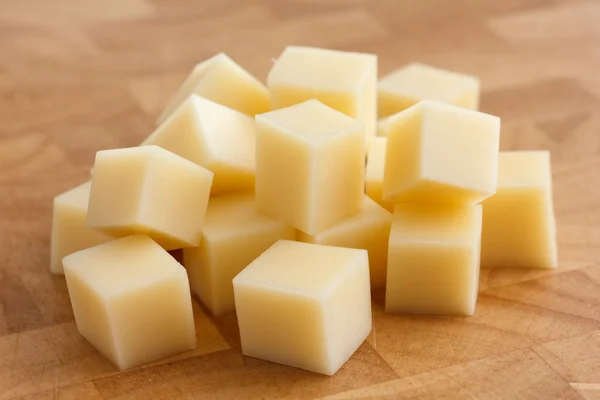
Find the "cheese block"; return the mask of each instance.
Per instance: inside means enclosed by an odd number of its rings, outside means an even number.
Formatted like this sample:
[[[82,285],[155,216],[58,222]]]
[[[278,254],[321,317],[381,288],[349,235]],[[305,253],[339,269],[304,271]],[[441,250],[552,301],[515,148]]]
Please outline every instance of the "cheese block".
[[[217,195],[241,191],[253,190],[255,182],[255,130],[253,118],[234,110],[195,95],[192,95],[178,107],[141,145],[157,145],[210,170],[214,173],[211,195]]]
[[[215,316],[234,310],[234,301],[232,279],[258,256],[280,239],[295,240],[295,229],[256,210],[253,193],[244,193],[213,198],[209,201],[200,246],[183,249],[184,266],[187,270],[192,290]]]
[[[310,100],[285,108],[256,116],[257,129],[256,144],[256,200],[258,209],[267,214],[309,234],[315,234],[343,219],[360,211],[363,203],[365,145],[363,139],[364,126],[357,121],[314,100]]]
[[[391,212],[393,212],[394,203],[383,200],[383,187],[385,159],[387,144],[387,138],[383,137],[376,137],[371,139],[370,146],[368,152],[365,175],[366,185],[366,194],[384,208]]]
[[[59,195],[54,199],[53,208],[51,244],[50,254],[51,252],[50,272],[58,274],[63,274],[62,260],[64,256],[86,248],[91,247],[112,240],[112,237],[87,227],[85,223],[87,214],[90,189],[90,182],[88,181]]]
[[[499,146],[500,121],[498,117],[441,103],[425,100],[412,107],[393,116],[388,121],[388,140],[384,173],[383,199],[395,203],[401,202],[455,204],[475,204],[494,194],[496,190]]]
[[[71,254],[64,258],[64,271],[74,315],[78,330],[94,347],[121,370],[139,366],[197,347],[191,299],[187,276],[184,268],[154,241],[143,235],[133,235]]]
[[[267,89],[264,85],[225,54],[221,53],[200,63],[195,67],[169,102],[158,118],[157,125],[161,124],[192,94],[196,94],[210,100],[252,116],[258,113],[264,113],[270,109]]]
[[[378,83],[378,112],[379,118],[392,115],[410,107],[422,100],[432,100],[474,110],[478,110],[479,100],[479,81],[476,77],[457,73],[417,63],[412,63],[381,78]]]
[[[307,47],[288,46],[279,57],[268,75],[267,82],[272,110],[290,106],[311,99],[317,99],[326,105],[351,117],[359,120],[365,125],[365,134],[367,139],[376,134],[377,103],[377,56],[372,54],[346,52]]]
[[[86,225],[113,236],[122,237],[137,233],[147,234],[167,250],[195,246],[199,244],[213,176],[212,172],[160,147],[154,145],[130,148],[99,151],[96,155]]]
[[[236,310],[243,354],[332,376],[351,356],[366,338],[371,330],[371,312],[368,258],[365,250],[326,246],[282,240],[276,243],[233,279]]]
[[[387,312],[419,314],[437,314],[470,315],[474,314],[478,291],[479,262],[482,219],[481,205],[467,206],[449,206],[414,204],[398,204],[395,208],[393,221],[390,235],[385,308]]]
[[[371,289],[375,290],[385,287],[388,251],[388,242],[392,218],[392,214],[381,207],[368,197],[364,195],[364,205],[362,211],[337,223],[315,235],[309,235],[299,231],[296,239],[303,242],[342,247],[364,249],[368,251],[370,273]]]
[[[552,182],[549,151],[513,151],[500,153],[499,162],[498,189],[496,194],[483,202],[483,224],[481,266],[487,267],[557,268],[558,263],[556,237],[556,223],[553,209],[552,192]]]

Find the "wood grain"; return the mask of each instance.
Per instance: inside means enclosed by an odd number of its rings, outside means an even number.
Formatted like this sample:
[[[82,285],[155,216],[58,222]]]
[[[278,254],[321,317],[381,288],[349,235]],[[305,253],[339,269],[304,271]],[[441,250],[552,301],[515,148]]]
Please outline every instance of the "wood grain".
[[[600,56],[598,52],[600,5],[596,0],[250,0],[84,0],[5,0],[0,3],[0,273],[0,399],[188,399],[251,398],[410,399],[447,398],[600,399],[600,97]],[[77,333],[63,278],[51,276],[48,271],[52,198],[87,178],[97,150],[136,145],[153,130],[155,117],[194,64],[222,50],[263,80],[274,58],[290,43],[379,53],[380,75],[413,60],[476,75],[482,78],[482,110],[502,116],[502,149],[549,149],[552,153],[555,207],[558,221],[560,265],[558,271],[484,270],[480,276],[480,300],[474,318],[385,315],[380,292],[374,294],[374,330],[348,363],[332,378],[241,356],[235,314],[214,318],[202,306],[195,304],[199,349],[131,371],[118,372]]]

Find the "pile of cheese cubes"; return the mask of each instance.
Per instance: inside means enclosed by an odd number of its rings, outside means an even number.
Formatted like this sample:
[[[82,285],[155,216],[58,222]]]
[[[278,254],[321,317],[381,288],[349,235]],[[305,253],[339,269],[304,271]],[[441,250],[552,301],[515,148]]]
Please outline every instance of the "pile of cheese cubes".
[[[289,46],[275,62],[265,86],[223,53],[197,65],[158,119],[158,127],[140,147],[98,151],[91,180],[57,197],[54,203],[51,271],[65,274],[77,326],[82,335],[121,369],[130,368],[194,348],[196,341],[191,295],[192,291],[214,315],[237,312],[243,354],[330,375],[337,371],[371,332],[371,291],[386,288],[385,310],[389,312],[470,315],[475,311],[480,263],[485,267],[555,268],[557,263],[548,152],[499,152],[500,118],[476,111],[479,101],[479,82],[474,78],[414,63],[378,81],[376,55]],[[167,252],[183,248],[183,267]]]

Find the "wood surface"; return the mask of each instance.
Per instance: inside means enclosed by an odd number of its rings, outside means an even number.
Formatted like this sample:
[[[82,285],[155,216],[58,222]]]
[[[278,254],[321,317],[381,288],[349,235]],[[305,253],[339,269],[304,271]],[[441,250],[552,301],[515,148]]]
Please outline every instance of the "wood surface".
[[[18,0],[0,1],[0,318],[0,399],[243,399],[247,398],[412,399],[600,399],[600,2],[593,0]],[[413,60],[480,76],[483,86],[481,110],[502,116],[502,149],[549,149],[552,153],[555,210],[558,218],[560,268],[555,272],[503,270],[482,271],[478,308],[473,318],[384,315],[381,292],[374,295],[374,331],[349,362],[332,378],[241,356],[235,314],[215,318],[195,303],[199,348],[136,370],[119,372],[77,333],[64,280],[48,272],[52,197],[87,179],[96,150],[137,145],[153,130],[155,117],[194,64],[222,50],[263,80],[273,60],[288,43],[378,53],[381,75]]]

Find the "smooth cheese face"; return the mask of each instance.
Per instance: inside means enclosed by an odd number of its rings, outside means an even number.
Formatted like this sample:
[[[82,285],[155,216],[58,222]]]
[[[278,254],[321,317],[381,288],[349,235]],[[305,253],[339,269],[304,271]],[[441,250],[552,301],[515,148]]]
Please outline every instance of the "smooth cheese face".
[[[208,169],[214,173],[214,178],[211,190],[211,195],[220,195],[226,193],[253,190],[255,182],[255,126],[253,118],[234,110],[195,95],[192,95],[164,121],[162,125],[156,129],[154,133],[144,141],[141,145],[157,145]]]
[[[158,125],[163,123],[192,93],[251,116],[269,111],[270,107],[267,89],[264,85],[225,54],[220,53],[196,66],[167,105],[157,120]]]
[[[383,137],[376,137],[371,139],[367,157],[365,178],[366,182],[366,194],[380,205],[389,211],[393,213],[393,203],[383,200],[383,187],[385,159],[387,144],[387,138]]]
[[[385,287],[387,264],[389,234],[392,221],[392,214],[381,207],[365,195],[363,210],[357,214],[345,219],[315,235],[309,235],[299,231],[297,240],[304,242],[326,245],[360,249],[368,250],[371,286],[371,290],[375,290]]]
[[[499,163],[498,190],[496,194],[483,202],[483,225],[481,266],[486,267],[557,268],[556,223],[553,209],[550,158],[548,151],[513,151],[515,152],[500,152]]]
[[[213,173],[193,163],[158,146],[143,146],[133,148],[99,151],[96,156],[91,184],[91,191],[86,225],[115,237],[122,237],[137,233],[146,234],[168,250],[199,245],[203,223],[212,181]]]
[[[364,184],[364,161],[365,155],[362,124],[357,121],[314,100],[310,100],[293,106],[256,116],[257,131],[256,142],[256,202],[259,210],[309,234],[314,234],[361,210],[363,202]]]
[[[383,197],[386,201],[395,202],[454,204],[475,204],[494,194],[496,190],[497,180],[500,127],[500,119],[495,116],[427,100],[393,116],[388,121],[388,140],[384,173]]]
[[[57,274],[63,274],[62,260],[64,256],[108,241],[113,238],[88,227],[85,224],[87,213],[90,189],[90,182],[88,181],[56,197],[53,204],[53,214],[51,244],[51,256],[50,271]]]
[[[276,243],[247,267],[233,280],[236,308],[243,354],[332,376],[351,356],[366,338],[371,330],[371,314],[368,258],[365,250],[326,246],[282,240]]]
[[[418,314],[434,314],[473,315],[475,308],[478,291],[479,261],[482,218],[481,205],[459,207],[415,204],[396,204],[390,236],[385,308],[387,312]]]
[[[95,348],[122,370],[135,367],[197,347],[190,292],[186,271],[174,258],[148,237],[141,235],[133,235],[71,254],[64,259],[64,270],[70,298],[78,330]]]
[[[412,106],[422,100],[432,100],[468,109],[477,110],[479,103],[479,80],[475,77],[445,70],[417,63],[413,63],[391,73],[380,79],[378,83],[378,117],[385,117],[399,112]]]
[[[378,119],[377,126],[377,136],[383,137],[387,137],[388,133],[388,125],[387,123],[389,119],[389,117],[386,117]]]
[[[272,110],[290,106],[311,99],[316,99],[330,107],[362,122],[366,129],[365,134],[367,139],[375,134],[376,130],[377,106],[377,56],[372,54],[346,52],[307,47],[288,46],[278,58],[267,79]]]
[[[192,290],[210,310],[215,316],[235,310],[232,279],[243,269],[278,240],[283,239],[295,240],[295,229],[256,210],[253,194],[237,194],[212,198],[209,202],[201,240],[199,247],[183,249],[184,266],[187,270]]]

